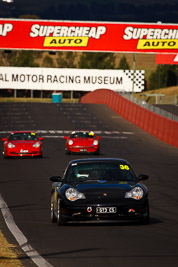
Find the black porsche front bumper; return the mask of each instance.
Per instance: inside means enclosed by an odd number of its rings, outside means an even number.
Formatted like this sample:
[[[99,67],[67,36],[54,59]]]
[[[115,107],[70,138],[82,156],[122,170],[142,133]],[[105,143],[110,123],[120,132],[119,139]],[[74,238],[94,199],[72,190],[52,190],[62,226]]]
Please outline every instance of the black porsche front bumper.
[[[83,206],[66,205],[65,202],[61,203],[61,214],[63,219],[67,222],[103,222],[111,222],[111,221],[115,222],[120,221],[141,220],[149,216],[149,209],[148,200],[146,200],[139,203],[137,202],[139,201],[133,201],[132,200],[130,204],[120,205],[114,203],[107,205],[106,203],[102,205],[100,204],[85,205]],[[96,209],[98,208],[96,207],[102,207],[107,208],[112,207],[116,208],[114,213],[110,212],[97,213]]]

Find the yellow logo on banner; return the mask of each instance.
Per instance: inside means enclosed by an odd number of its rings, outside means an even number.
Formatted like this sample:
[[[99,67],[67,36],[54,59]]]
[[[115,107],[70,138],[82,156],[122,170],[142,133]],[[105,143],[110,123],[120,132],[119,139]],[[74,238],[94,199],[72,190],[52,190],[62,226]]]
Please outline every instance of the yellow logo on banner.
[[[178,49],[178,39],[141,39],[138,41],[137,48],[138,49]]]
[[[45,37],[44,43],[43,46],[46,47],[86,47],[88,43],[89,37]]]

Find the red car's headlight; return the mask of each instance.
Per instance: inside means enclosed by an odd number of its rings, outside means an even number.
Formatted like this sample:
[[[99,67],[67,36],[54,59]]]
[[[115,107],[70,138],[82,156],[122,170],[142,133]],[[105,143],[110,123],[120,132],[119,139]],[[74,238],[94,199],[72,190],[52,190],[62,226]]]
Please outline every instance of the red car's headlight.
[[[14,148],[16,146],[14,144],[10,143],[9,142],[7,146],[9,147],[7,148]]]
[[[93,145],[98,145],[98,141],[96,140],[94,140]]]
[[[70,139],[68,142],[69,145],[72,145],[73,143],[72,139],[71,141]]]
[[[32,145],[32,147],[39,148],[40,147],[40,143],[38,142],[36,142],[36,143]]]

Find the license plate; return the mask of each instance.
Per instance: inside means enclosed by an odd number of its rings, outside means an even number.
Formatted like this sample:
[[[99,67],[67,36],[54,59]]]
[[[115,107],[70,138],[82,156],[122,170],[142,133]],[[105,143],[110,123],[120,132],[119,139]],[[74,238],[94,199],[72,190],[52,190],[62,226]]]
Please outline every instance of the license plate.
[[[96,213],[116,213],[116,207],[97,207],[96,209]]]
[[[20,153],[28,153],[28,150],[24,150],[22,149],[21,148]]]
[[[81,152],[86,152],[88,150],[86,149],[80,149]]]

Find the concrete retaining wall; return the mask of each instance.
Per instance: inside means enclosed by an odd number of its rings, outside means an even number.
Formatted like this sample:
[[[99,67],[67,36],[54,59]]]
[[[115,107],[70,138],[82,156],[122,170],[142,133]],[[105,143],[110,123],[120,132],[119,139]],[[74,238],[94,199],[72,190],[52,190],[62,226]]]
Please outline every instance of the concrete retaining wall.
[[[136,104],[130,101],[113,91],[108,89],[99,89],[89,93],[81,98],[80,103],[89,103],[104,104],[106,105],[127,120],[144,130],[152,135],[169,144],[173,146],[178,147],[178,122],[173,121],[163,117]]]

